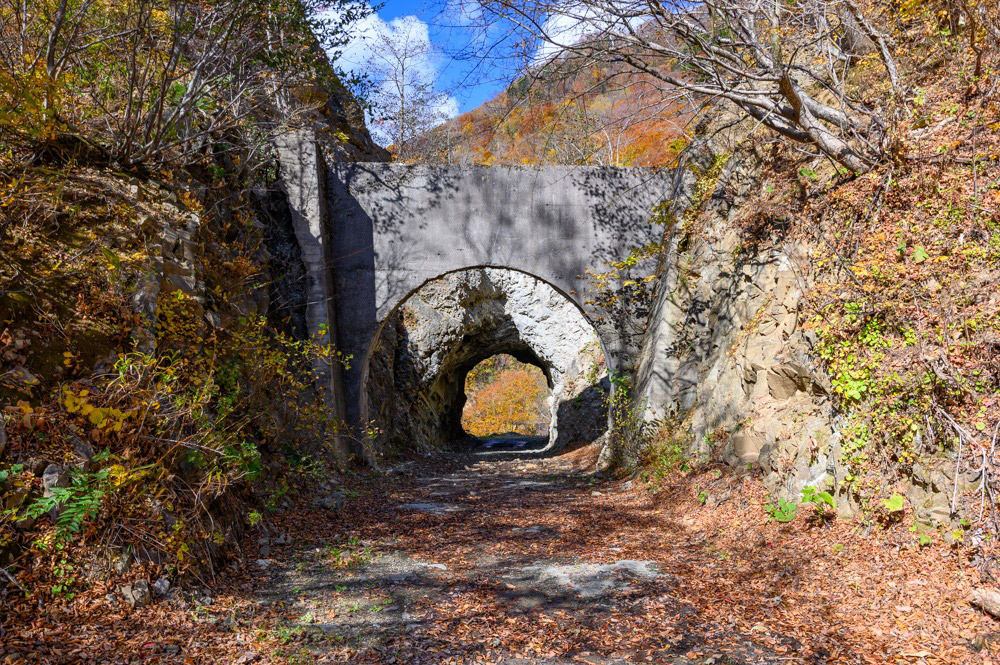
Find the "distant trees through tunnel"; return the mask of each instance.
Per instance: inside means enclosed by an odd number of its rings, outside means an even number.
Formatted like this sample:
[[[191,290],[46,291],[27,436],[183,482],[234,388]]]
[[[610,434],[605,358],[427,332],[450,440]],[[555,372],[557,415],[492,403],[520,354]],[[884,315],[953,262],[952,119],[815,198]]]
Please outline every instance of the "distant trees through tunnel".
[[[529,436],[548,436],[551,417],[550,399],[551,394],[545,374],[539,367],[522,362],[508,354],[498,354],[481,361],[466,375],[465,384],[466,401],[462,413],[461,423],[464,431],[473,437],[486,437],[509,434]]]

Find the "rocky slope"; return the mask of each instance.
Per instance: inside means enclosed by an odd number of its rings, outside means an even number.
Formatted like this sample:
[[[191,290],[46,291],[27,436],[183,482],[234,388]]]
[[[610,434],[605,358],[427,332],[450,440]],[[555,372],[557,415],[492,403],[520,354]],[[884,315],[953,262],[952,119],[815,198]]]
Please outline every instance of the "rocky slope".
[[[884,500],[896,492],[907,498],[907,513],[920,528],[957,525],[994,481],[969,454],[986,455],[997,423],[988,414],[998,391],[990,350],[1000,318],[982,278],[997,271],[996,236],[980,235],[975,215],[955,216],[953,229],[946,234],[913,221],[910,189],[928,176],[926,166],[908,165],[895,175],[903,196],[880,196],[894,169],[853,181],[813,169],[816,163],[764,145],[737,129],[701,148],[690,163],[704,189],[698,205],[681,216],[664,239],[664,264],[638,368],[636,400],[645,417],[684,437],[691,454],[700,459],[719,459],[740,470],[760,473],[775,496],[798,501],[806,484],[832,492],[840,515],[885,520]],[[966,305],[985,325],[965,340],[978,362],[962,361],[962,348],[943,342],[935,312],[955,306],[930,273],[950,273],[971,287]],[[865,195],[881,208],[882,219],[867,229],[850,230],[865,212]],[[946,197],[956,196],[962,165],[951,165],[939,191]],[[979,377],[976,389],[959,397],[963,364],[969,377]],[[940,259],[927,262],[924,248],[933,242]],[[917,296],[923,305],[901,305],[898,299]],[[931,357],[949,358],[950,371],[933,363]],[[883,237],[902,237],[911,236],[890,248]],[[955,253],[984,260],[949,260]],[[854,232],[850,245],[841,239]]]
[[[249,136],[233,138],[197,165],[178,165],[175,170],[122,169],[67,155],[17,162],[25,156],[14,152],[4,157],[5,217],[0,226],[0,440],[0,562],[21,586],[40,598],[57,601],[100,579],[153,580],[161,575],[210,574],[232,556],[235,539],[264,512],[264,505],[323,481],[342,463],[327,443],[338,426],[323,409],[328,399],[308,368],[336,366],[337,359],[311,336],[307,323],[306,271],[289,206],[287,183],[278,178],[276,159],[264,158],[264,174],[243,167],[255,163]],[[298,105],[285,132],[306,124],[329,160],[386,158],[365,130],[356,104],[340,85],[318,84],[297,90]],[[52,566],[53,552],[66,551],[64,566]]]

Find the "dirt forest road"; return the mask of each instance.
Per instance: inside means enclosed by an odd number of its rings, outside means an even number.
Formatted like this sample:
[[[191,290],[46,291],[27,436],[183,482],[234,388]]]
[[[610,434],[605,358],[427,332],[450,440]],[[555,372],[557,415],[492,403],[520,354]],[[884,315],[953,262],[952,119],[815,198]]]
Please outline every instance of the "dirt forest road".
[[[95,614],[78,613],[55,626],[43,621],[11,643],[6,662],[320,663],[548,665],[870,663],[995,663],[994,621],[968,606],[969,568],[960,549],[912,547],[905,529],[873,536],[849,522],[820,527],[804,518],[789,524],[769,523],[761,507],[766,498],[757,478],[712,468],[658,481],[603,479],[587,472],[587,450],[554,458],[513,458],[503,453],[440,457],[401,465],[385,476],[359,478],[339,510],[302,506],[276,514],[243,545],[244,563],[205,592],[179,592],[134,611],[118,603]]]

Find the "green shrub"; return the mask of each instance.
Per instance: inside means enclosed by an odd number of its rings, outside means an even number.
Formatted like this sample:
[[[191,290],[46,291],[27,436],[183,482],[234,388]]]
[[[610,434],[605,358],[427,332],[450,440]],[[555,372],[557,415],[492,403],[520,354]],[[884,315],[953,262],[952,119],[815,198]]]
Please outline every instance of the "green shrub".
[[[835,502],[833,497],[828,491],[818,491],[816,487],[809,485],[805,485],[802,490],[802,503],[811,505],[815,508],[812,517],[819,521],[824,522],[832,519],[836,516],[835,509]]]
[[[106,483],[109,473],[109,469],[103,469],[93,474],[78,472],[71,475],[70,485],[66,488],[52,487],[50,496],[36,499],[27,509],[28,517],[37,517],[55,508],[59,509],[56,525],[60,539],[68,539],[80,532],[83,525],[97,516],[106,493]]]
[[[780,499],[775,503],[765,505],[765,511],[772,521],[783,523],[793,521],[796,515],[797,505],[793,502],[784,499]]]

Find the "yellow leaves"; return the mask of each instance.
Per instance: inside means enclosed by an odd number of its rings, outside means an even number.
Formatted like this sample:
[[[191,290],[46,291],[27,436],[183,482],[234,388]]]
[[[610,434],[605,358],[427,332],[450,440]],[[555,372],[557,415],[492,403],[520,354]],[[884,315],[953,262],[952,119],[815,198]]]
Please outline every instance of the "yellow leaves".
[[[113,407],[98,407],[88,401],[89,391],[85,389],[78,392],[71,391],[67,386],[64,390],[62,403],[67,412],[73,414],[78,414],[97,429],[106,431],[121,432],[126,420],[133,415],[133,411],[125,412]]]
[[[76,413],[80,411],[81,405],[80,398],[67,388],[64,391],[63,406],[70,413]]]
[[[30,415],[34,413],[34,410],[29,403],[23,400],[19,400],[16,404],[17,408],[21,411],[22,415]]]
[[[40,380],[32,374],[22,368],[19,368],[14,370],[13,374],[14,378],[18,379],[26,386],[34,386],[39,384]]]
[[[8,192],[4,194],[4,198],[0,203],[0,207],[8,207],[17,200],[18,189],[20,181],[16,178],[9,182],[7,186]]]
[[[498,356],[486,360],[470,372],[467,382],[469,400],[462,416],[463,427],[473,435],[482,436],[506,432],[518,432],[524,434],[538,434],[546,421],[545,400],[548,391],[544,376],[538,369],[510,359],[497,367],[496,362],[502,357]]]
[[[102,409],[90,407],[90,411],[86,414],[90,422],[97,427],[102,427],[107,419]]]
[[[106,468],[110,480],[115,487],[119,487],[123,485],[129,474],[129,472],[122,464],[114,464]]]
[[[109,477],[115,487],[120,487],[126,484],[130,479],[132,475],[132,471],[120,464],[116,464],[108,467]]]
[[[162,466],[157,466],[152,464],[136,467],[127,467],[119,462],[107,467],[108,478],[114,487],[119,488],[142,481],[150,479],[154,480],[163,478]],[[161,498],[163,491],[162,486],[155,489],[147,486],[146,492],[152,494],[152,498]]]
[[[178,198],[183,205],[189,210],[200,211],[202,210],[202,204],[192,192],[182,191],[178,194]]]

